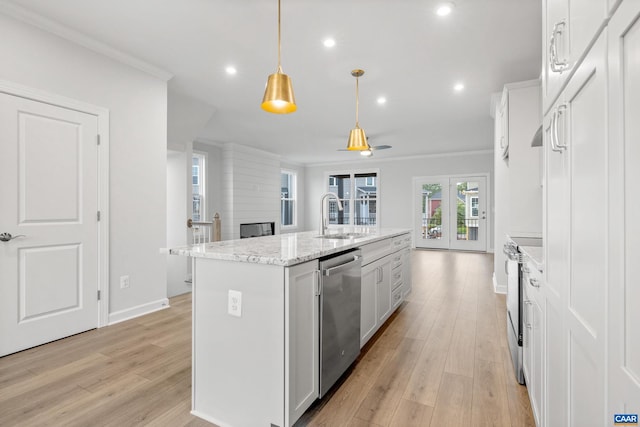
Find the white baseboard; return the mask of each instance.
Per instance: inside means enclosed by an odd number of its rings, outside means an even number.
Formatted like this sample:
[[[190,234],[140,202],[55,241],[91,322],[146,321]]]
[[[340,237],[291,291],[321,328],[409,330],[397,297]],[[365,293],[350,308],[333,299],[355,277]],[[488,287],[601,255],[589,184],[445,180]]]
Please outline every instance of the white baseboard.
[[[500,294],[506,294],[507,292],[507,287],[503,286],[499,286],[497,282],[495,272],[493,274],[493,282],[494,292]]]
[[[151,302],[109,314],[109,325],[115,324],[157,311],[164,309],[169,308],[169,300],[166,298]]]

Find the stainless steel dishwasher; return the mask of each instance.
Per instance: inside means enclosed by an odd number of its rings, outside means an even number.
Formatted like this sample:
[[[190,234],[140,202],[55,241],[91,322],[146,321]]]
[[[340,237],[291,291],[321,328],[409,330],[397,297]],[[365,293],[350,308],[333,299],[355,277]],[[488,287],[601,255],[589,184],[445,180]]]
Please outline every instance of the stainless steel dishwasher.
[[[357,249],[326,257],[320,259],[321,280],[320,297],[320,397],[324,396],[331,387],[357,358],[360,352],[361,275],[361,252]]]

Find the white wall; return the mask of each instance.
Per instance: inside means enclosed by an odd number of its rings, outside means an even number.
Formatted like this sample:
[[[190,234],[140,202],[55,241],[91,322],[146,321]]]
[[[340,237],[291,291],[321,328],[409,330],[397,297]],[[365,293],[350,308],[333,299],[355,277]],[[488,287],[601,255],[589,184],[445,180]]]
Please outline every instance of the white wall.
[[[413,209],[412,178],[419,176],[446,175],[483,173],[489,173],[491,180],[493,175],[493,151],[488,151],[482,152],[442,155],[421,156],[405,159],[375,160],[375,157],[348,163],[307,166],[305,173],[305,222],[308,230],[315,229],[315,224],[319,224],[319,205],[321,195],[327,191],[327,184],[325,180],[325,173],[329,172],[374,169],[380,169],[380,180],[379,223],[381,227],[413,228]],[[492,232],[487,243],[489,250],[493,248]]]
[[[159,254],[159,249],[166,245],[166,176],[167,86],[166,82],[41,30],[0,14],[0,37],[1,79],[109,109],[110,113],[110,208],[109,216],[110,273],[110,317],[123,317],[141,310],[157,308],[166,302],[166,283],[165,256]],[[119,289],[120,275],[130,275],[130,288]]]
[[[276,233],[279,233],[280,219],[280,160],[279,156],[263,151],[232,143],[228,143],[223,145],[222,154],[222,165],[223,169],[222,186],[223,201],[222,214],[222,240],[239,239],[239,225],[243,223],[264,222],[275,222]]]

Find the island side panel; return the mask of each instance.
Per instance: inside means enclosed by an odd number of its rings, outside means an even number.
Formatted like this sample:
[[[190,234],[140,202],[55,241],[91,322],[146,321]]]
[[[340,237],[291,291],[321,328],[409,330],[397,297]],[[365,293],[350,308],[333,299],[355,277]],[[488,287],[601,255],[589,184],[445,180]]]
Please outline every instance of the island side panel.
[[[221,426],[248,427],[273,424],[284,427],[284,316],[285,308],[284,285],[284,268],[279,266],[198,258],[194,258],[193,276],[193,414]],[[241,318],[228,314],[229,290],[240,291],[242,297]]]

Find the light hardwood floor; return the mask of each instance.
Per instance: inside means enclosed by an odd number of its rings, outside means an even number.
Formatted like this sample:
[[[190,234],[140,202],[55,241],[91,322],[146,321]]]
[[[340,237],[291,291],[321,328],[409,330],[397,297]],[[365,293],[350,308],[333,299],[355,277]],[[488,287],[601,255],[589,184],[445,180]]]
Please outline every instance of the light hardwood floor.
[[[413,251],[413,292],[365,348],[359,359],[326,399],[315,404],[295,426],[534,426],[526,389],[515,382],[506,342],[505,297],[492,292],[493,257],[486,254],[432,251]],[[191,383],[191,300],[188,294],[171,299],[171,308],[112,326],[77,335],[0,359],[0,426],[212,426],[190,414]]]

